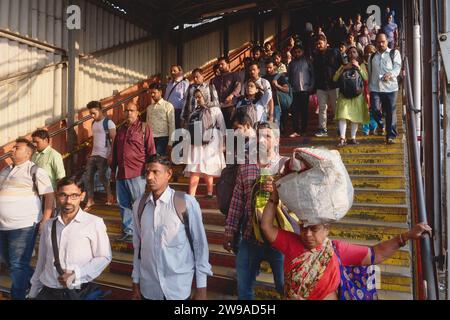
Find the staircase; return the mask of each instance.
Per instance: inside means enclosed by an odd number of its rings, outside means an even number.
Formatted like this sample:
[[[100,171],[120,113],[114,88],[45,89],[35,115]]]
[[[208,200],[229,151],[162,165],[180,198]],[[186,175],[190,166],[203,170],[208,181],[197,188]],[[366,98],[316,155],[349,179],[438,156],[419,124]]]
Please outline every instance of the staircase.
[[[359,133],[357,137],[361,145],[344,147],[339,150],[349,173],[355,189],[354,205],[344,219],[332,226],[330,234],[331,238],[344,240],[363,245],[373,245],[381,241],[389,239],[408,229],[409,213],[407,179],[408,166],[405,157],[405,146],[403,142],[403,128],[401,113],[401,104],[397,105],[399,137],[396,144],[388,146],[384,144],[384,137],[376,136],[363,136]],[[200,183],[197,197],[203,212],[203,220],[209,244],[210,260],[214,275],[208,279],[208,299],[223,300],[236,299],[235,256],[222,249],[225,219],[217,208],[216,199],[205,199],[206,186]],[[92,209],[92,213],[102,217],[106,223],[113,251],[113,261],[96,282],[112,292],[108,299],[129,299],[131,294],[131,277],[133,254],[132,243],[115,240],[121,233],[121,221],[118,207],[98,205]],[[411,248],[407,246],[399,251],[390,259],[380,265],[380,276],[378,280],[380,298],[390,300],[413,300],[413,284],[411,256]],[[324,146],[334,150],[337,142],[336,124],[330,124],[328,129],[329,137],[319,138],[310,136],[297,138],[281,138],[280,153],[289,157],[294,147],[305,146]],[[274,287],[273,278],[269,268],[264,262],[255,287],[256,299],[279,299]],[[171,186],[178,190],[187,191],[189,180],[182,176],[182,165],[174,168],[174,175]],[[8,293],[10,285],[9,277],[4,271],[0,276],[0,292]],[[313,113],[308,132],[314,132],[317,124],[317,116]],[[97,203],[104,202],[100,194]]]

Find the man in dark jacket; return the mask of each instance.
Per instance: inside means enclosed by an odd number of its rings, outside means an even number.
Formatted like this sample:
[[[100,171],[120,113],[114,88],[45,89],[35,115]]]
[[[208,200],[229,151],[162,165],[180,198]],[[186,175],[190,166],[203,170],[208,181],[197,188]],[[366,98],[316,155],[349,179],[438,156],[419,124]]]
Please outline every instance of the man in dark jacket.
[[[326,36],[318,36],[316,44],[316,51],[313,58],[313,63],[315,79],[315,86],[317,93],[319,104],[319,129],[315,136],[320,137],[324,137],[328,135],[327,128],[327,110],[329,105],[332,107],[333,113],[335,112],[338,89],[337,90],[338,84],[331,79],[342,64],[342,57],[337,49],[328,47]]]

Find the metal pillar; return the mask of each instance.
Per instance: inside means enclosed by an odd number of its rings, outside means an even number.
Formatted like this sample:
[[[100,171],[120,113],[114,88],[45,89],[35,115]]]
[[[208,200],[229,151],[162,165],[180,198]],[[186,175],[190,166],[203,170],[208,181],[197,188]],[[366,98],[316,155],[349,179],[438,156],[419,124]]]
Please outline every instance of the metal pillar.
[[[423,46],[424,50],[423,55],[423,112],[423,139],[424,155],[425,173],[424,175],[426,208],[429,221],[434,231],[434,251],[433,256],[440,255],[441,219],[440,208],[440,148],[439,131],[440,127],[439,114],[439,106],[437,103],[437,74],[436,70],[437,64],[436,54],[437,50],[436,43],[437,31],[435,27],[435,10],[433,1],[423,1],[421,16],[423,17]],[[437,288],[432,288],[428,287],[428,296],[433,293],[437,297],[438,295]],[[437,276],[437,271],[433,273]],[[434,283],[438,283],[436,278]]]
[[[170,30],[170,25],[171,24],[167,23],[163,26],[163,29],[161,33],[161,79],[162,83],[166,84],[168,81],[168,74],[170,67],[171,62],[169,60],[169,52]]]
[[[183,66],[184,58],[183,60],[184,48],[184,25],[182,22],[179,26],[178,36],[177,47],[177,65]]]
[[[67,86],[67,112],[66,116],[67,120],[67,127],[72,128],[67,131],[67,147],[69,151],[74,150],[77,142],[77,133],[72,127],[76,120],[76,112],[78,104],[78,84],[79,76],[78,78],[79,64],[79,51],[80,47],[79,44],[80,30],[74,29],[68,30],[68,63]],[[69,162],[70,164],[67,169],[69,175],[74,174],[73,170],[76,168],[77,158],[76,160],[77,154],[71,156]],[[71,1],[70,4],[79,5],[79,1]]]

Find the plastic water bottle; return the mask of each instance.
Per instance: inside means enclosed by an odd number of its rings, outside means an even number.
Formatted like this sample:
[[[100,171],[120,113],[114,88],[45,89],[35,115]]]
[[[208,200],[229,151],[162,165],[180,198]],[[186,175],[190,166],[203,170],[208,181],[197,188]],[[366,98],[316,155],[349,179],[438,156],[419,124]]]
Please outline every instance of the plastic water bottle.
[[[264,208],[268,201],[270,197],[270,192],[269,192],[262,190],[262,186],[264,185],[267,180],[267,178],[272,175],[271,174],[270,170],[266,168],[261,168],[260,173],[259,181],[260,187],[256,194],[256,207],[259,208]]]

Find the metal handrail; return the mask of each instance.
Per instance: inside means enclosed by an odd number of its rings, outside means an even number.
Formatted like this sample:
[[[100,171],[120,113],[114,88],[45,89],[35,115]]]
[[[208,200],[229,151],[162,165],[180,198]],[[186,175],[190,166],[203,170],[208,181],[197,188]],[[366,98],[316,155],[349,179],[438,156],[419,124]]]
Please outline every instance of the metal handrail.
[[[88,115],[73,123],[72,125],[61,128],[50,133],[49,134],[50,138],[63,133],[80,125],[89,120],[93,119],[92,115]],[[125,103],[144,93],[148,92],[150,90],[147,88],[143,89],[142,89],[135,93],[117,102],[116,102],[109,106],[101,110],[104,112],[104,113],[112,109],[116,108]],[[12,155],[12,154],[11,150],[0,157],[0,161],[3,161],[7,159]]]
[[[407,112],[410,113],[409,117],[406,117],[408,132],[407,132],[410,143],[414,173],[414,179],[416,190],[418,216],[419,222],[423,222],[427,223],[427,215],[426,211],[424,191],[418,143],[416,128],[416,119],[415,115],[418,111],[415,107],[413,98],[409,65],[409,61],[406,55],[403,60],[404,62],[405,74],[403,75],[406,92],[407,101],[406,102]],[[438,289],[437,283],[435,263],[432,247],[432,241],[430,235],[426,234],[420,241],[421,263],[425,285],[424,292],[426,292],[426,300],[438,300],[437,288]]]

